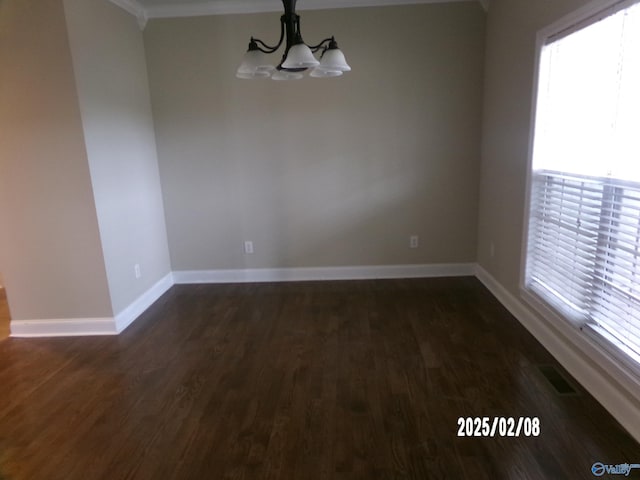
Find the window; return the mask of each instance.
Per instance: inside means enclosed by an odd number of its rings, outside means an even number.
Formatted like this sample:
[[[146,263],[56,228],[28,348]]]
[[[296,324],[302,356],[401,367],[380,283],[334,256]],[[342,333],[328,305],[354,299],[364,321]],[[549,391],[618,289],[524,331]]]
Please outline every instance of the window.
[[[546,37],[540,52],[536,109],[530,180],[529,216],[524,281],[524,289],[559,314],[593,336],[615,356],[631,363],[640,373],[640,2],[629,0],[615,3],[607,9]]]

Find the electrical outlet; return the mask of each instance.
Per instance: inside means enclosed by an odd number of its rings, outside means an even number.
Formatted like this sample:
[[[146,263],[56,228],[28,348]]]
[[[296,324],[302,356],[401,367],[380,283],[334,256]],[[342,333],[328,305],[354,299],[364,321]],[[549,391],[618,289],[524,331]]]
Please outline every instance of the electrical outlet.
[[[141,273],[141,269],[139,264],[135,264],[134,267],[135,278],[137,279],[141,278],[142,274]]]
[[[245,241],[244,244],[244,250],[245,254],[252,254],[254,253],[254,249],[253,242],[251,241]]]
[[[413,249],[414,249],[418,248],[419,244],[419,239],[418,235],[411,235],[409,239],[409,247]]]

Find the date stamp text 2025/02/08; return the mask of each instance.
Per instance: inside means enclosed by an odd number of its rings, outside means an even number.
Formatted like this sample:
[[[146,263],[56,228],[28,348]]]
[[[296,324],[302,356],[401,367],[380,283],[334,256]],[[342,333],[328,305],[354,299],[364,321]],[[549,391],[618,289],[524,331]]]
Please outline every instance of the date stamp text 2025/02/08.
[[[538,437],[541,433],[541,424],[539,418],[535,417],[459,417],[457,421],[458,428],[457,433],[457,437]],[[616,475],[629,476],[634,469],[640,470],[640,463],[607,464],[597,461],[591,467],[591,473],[596,477],[600,477],[604,475]]]

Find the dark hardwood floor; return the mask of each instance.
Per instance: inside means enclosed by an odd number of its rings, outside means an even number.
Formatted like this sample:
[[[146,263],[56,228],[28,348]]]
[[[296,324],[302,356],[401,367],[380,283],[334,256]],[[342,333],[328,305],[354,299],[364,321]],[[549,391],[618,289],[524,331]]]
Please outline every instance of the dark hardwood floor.
[[[0,288],[0,340],[4,339],[8,337],[10,332],[10,317],[6,293],[4,288]]]
[[[578,395],[558,395],[536,366],[556,364],[551,356],[513,319],[475,278],[343,282],[175,286],[119,337],[40,339],[8,339],[0,342],[0,480],[83,479],[593,479],[593,463],[640,463],[640,447],[590,395],[577,386]],[[458,417],[539,417],[540,437],[498,438],[457,438]],[[628,478],[640,477],[635,469]]]

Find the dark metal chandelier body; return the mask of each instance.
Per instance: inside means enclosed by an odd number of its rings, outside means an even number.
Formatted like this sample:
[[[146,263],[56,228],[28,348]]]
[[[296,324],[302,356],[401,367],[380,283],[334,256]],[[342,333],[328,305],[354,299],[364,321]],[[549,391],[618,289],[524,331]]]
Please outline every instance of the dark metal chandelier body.
[[[280,19],[281,29],[280,39],[275,46],[271,46],[259,39],[251,37],[248,49],[242,63],[238,69],[237,76],[245,79],[270,77],[275,80],[301,79],[304,71],[311,70],[311,77],[335,77],[351,70],[333,37],[326,38],[316,45],[308,45],[304,43],[300,29],[300,16],[295,13],[296,0],[283,0],[284,12]],[[285,49],[280,63],[274,67],[268,60],[267,55],[274,53],[285,43]],[[320,52],[320,60],[315,58],[314,54]]]

